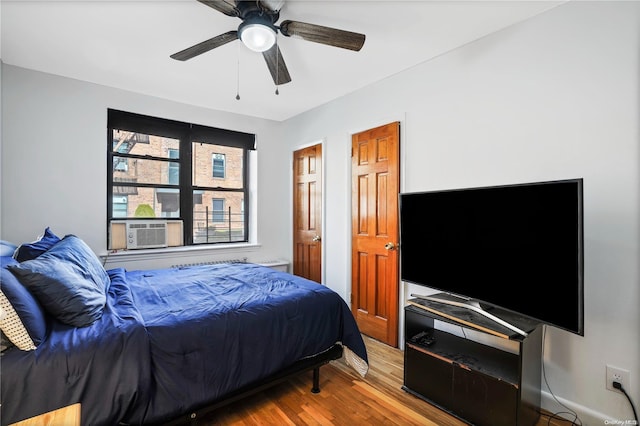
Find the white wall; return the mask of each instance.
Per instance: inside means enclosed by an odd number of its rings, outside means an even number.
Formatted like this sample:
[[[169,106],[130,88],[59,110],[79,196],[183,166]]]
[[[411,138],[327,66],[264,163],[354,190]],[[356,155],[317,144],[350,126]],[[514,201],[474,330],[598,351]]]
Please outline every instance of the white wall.
[[[585,337],[547,327],[544,364],[551,391],[572,408],[579,411],[584,424],[600,424],[607,419],[633,419],[630,407],[623,395],[605,389],[605,364],[611,364],[631,371],[631,397],[640,404],[639,289],[639,148],[640,2],[570,2],[528,21],[482,39],[374,85],[287,121],[284,134],[291,149],[307,141],[324,139],[327,165],[325,180],[325,207],[326,283],[348,300],[350,289],[350,134],[398,119],[402,127],[402,184],[404,191],[414,191],[584,177],[585,204]],[[544,408],[559,412],[561,408],[544,393]]]
[[[0,178],[2,175],[2,150],[3,152],[2,143],[2,85],[0,84]],[[0,82],[2,81],[2,74],[3,62],[0,56]],[[2,197],[0,196],[0,216],[2,212]],[[2,235],[2,222],[0,219],[0,238]],[[0,183],[0,195],[2,194],[1,181]],[[1,6],[0,9],[1,12]]]
[[[254,241],[262,246],[241,250],[183,252],[173,253],[167,258],[155,256],[135,256],[134,261],[113,256],[107,266],[137,268],[160,267],[178,263],[192,263],[216,258],[247,257],[251,260],[287,258],[290,248],[284,236],[288,233],[287,214],[288,151],[279,148],[278,123],[173,102],[2,64],[2,157],[1,238],[17,243],[34,240],[48,225],[59,236],[72,233],[82,238],[98,254],[106,253],[106,194],[107,107],[155,116],[257,134],[257,174],[253,180],[259,183],[259,188],[253,188],[251,196],[260,213],[253,224],[257,234]]]
[[[411,191],[579,177],[585,178],[585,265],[586,321],[584,338],[549,327],[545,347],[545,367],[551,390],[571,407],[579,410],[584,424],[601,424],[606,419],[631,419],[631,411],[624,396],[605,390],[605,364],[610,364],[631,370],[631,397],[640,404],[639,275],[639,148],[640,2],[570,2],[524,23],[485,38],[281,124],[189,106],[13,67],[2,64],[2,151],[1,238],[18,242],[32,239],[47,225],[59,234],[74,233],[85,239],[98,254],[106,250],[106,148],[106,111],[107,107],[255,133],[258,137],[258,241],[263,245],[250,255],[291,258],[291,153],[296,147],[320,140],[324,141],[325,185],[325,283],[347,299],[350,291],[350,134],[395,120],[401,120],[403,190]],[[559,410],[546,393],[545,408]]]

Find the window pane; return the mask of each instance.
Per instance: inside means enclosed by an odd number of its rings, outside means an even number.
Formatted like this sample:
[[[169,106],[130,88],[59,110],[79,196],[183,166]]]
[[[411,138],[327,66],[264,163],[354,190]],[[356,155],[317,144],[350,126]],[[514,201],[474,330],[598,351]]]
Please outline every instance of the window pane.
[[[179,152],[179,140],[175,139],[139,133],[129,131],[113,130],[113,141],[112,148],[113,152],[140,155],[148,155],[159,158],[179,158],[179,156],[171,157],[170,151],[174,151]]]
[[[178,162],[170,162],[147,159],[128,158],[113,156],[113,177],[114,185],[118,182],[127,182],[151,184],[179,184],[179,172],[180,168]]]
[[[122,196],[113,196],[113,217],[118,218],[127,217],[128,195]]]
[[[243,187],[243,158],[244,150],[241,148],[228,147],[217,145],[196,142],[192,144],[193,167],[192,176],[193,185],[203,187],[221,187],[235,189],[239,189]]]
[[[112,217],[126,217],[130,218],[141,217],[179,217],[180,213],[180,198],[178,189],[162,188],[151,188],[132,186],[114,186],[113,200]]]
[[[194,243],[209,243],[246,241],[243,206],[244,192],[206,191],[194,191],[194,205],[193,216],[194,220],[193,229],[193,235]]]

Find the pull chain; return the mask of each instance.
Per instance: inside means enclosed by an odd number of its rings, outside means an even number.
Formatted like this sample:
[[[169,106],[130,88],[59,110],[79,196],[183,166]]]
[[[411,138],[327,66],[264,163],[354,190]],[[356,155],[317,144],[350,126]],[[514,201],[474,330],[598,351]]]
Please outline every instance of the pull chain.
[[[240,48],[238,48],[237,51],[237,93],[235,98],[236,100],[240,100],[239,90],[240,84]],[[237,45],[240,46],[240,44]]]
[[[276,40],[275,44],[276,50],[276,87],[275,94],[279,96],[279,91],[278,87],[279,83],[279,56],[278,39],[278,35],[276,31]]]

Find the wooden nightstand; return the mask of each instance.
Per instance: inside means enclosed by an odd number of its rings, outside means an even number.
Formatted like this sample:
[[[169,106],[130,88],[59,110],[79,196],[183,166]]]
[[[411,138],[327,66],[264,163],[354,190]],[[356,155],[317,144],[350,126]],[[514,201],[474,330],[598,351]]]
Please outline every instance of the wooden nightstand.
[[[56,410],[11,424],[10,426],[80,426],[81,424],[80,420],[81,416],[81,403],[77,403]]]

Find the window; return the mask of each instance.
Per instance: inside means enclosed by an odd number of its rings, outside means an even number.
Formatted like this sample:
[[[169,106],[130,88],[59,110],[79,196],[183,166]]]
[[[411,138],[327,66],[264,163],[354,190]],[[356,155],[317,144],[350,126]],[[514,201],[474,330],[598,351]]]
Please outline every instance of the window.
[[[225,199],[215,198],[211,201],[213,202],[212,209],[212,222],[225,222],[224,215]]]
[[[212,168],[213,172],[212,176],[215,178],[225,178],[225,155],[216,153],[212,157]]]
[[[113,163],[114,171],[118,171],[127,172],[128,170],[128,163],[126,158],[119,157],[115,157]],[[114,146],[114,150],[119,153],[127,153],[129,150],[129,146],[128,142],[114,139],[113,142]]]
[[[113,218],[127,218],[127,213],[128,197],[126,196],[113,196]]]
[[[168,162],[168,179],[169,183],[174,184],[179,184],[179,163],[173,162]],[[168,149],[169,158],[174,159],[179,159],[179,149]]]
[[[159,218],[175,218],[183,221],[183,244],[248,242],[248,213],[244,208],[244,201],[248,195],[248,151],[255,149],[255,135],[140,115],[108,109],[108,164],[107,229],[112,219]]]

